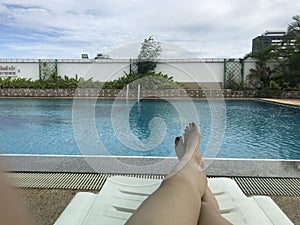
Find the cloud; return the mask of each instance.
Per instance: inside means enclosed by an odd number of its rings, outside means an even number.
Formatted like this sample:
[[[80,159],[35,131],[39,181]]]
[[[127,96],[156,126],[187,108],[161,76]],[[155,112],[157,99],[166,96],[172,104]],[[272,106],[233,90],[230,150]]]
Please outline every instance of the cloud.
[[[217,1],[189,0],[184,2],[177,0],[154,0],[150,2],[145,0],[103,0],[97,1],[87,0],[83,1],[67,0],[40,1],[36,0],[13,0],[7,1],[0,0],[0,23],[2,32],[0,33],[1,47],[0,57],[4,58],[19,57],[43,57],[47,56],[55,58],[78,58],[82,52],[86,52],[93,56],[100,52],[111,52],[120,46],[143,41],[143,39],[151,35],[157,40],[177,45],[200,57],[242,57],[251,50],[251,39],[260,34],[269,29],[285,30],[292,17],[297,14],[300,4],[299,0],[292,0],[288,2],[281,0],[221,0]],[[120,57],[124,57],[125,52],[123,52]]]

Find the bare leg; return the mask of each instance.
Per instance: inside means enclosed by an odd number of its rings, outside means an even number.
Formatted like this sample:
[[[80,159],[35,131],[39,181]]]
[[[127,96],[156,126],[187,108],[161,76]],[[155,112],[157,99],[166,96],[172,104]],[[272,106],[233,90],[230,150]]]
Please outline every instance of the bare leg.
[[[217,202],[213,194],[209,188],[210,187],[207,187],[206,192],[202,198],[201,209],[200,215],[199,218],[198,225],[207,225],[205,224],[214,225],[230,225],[231,223],[229,222],[221,216],[219,207]]]
[[[229,222],[221,216],[220,212],[216,211],[215,207],[212,206],[212,204],[206,202],[202,202],[201,206],[201,210],[199,218],[198,225],[231,225],[231,223]]]
[[[214,225],[229,225],[230,223],[221,216],[219,207],[217,201],[215,197],[211,191],[208,186],[206,186],[206,190],[204,195],[202,196],[201,201],[201,209],[198,222],[198,225],[207,225],[205,224]],[[175,150],[178,158],[181,162],[184,156],[185,152],[185,149],[182,144],[181,140],[178,136],[175,140]],[[200,163],[200,164],[203,169],[204,165],[202,159]],[[198,150],[199,146],[197,146]]]
[[[215,198],[215,197],[211,191],[207,185],[207,187],[205,193],[202,198],[202,202],[204,202],[208,203],[218,212],[220,212],[220,210],[217,202]],[[179,160],[182,160],[182,158],[185,152],[184,146],[182,144],[181,139],[180,137],[176,137],[175,140],[175,151],[177,156]],[[204,168],[204,164],[202,160],[200,164],[202,168]]]
[[[217,201],[215,197],[208,186],[206,186],[206,189],[204,194],[201,199],[201,208],[198,223],[197,225],[229,225],[232,223],[230,223],[225,219],[221,216],[220,209]],[[200,164],[203,169],[204,167],[203,162],[202,160]],[[178,145],[176,145],[177,149]]]
[[[199,217],[198,225],[203,225],[207,224],[212,225],[223,225],[230,224],[229,222],[224,219],[221,215],[219,206],[217,201],[215,197],[211,191],[207,185],[205,193],[202,197],[201,200],[201,209]],[[183,158],[185,149],[182,147],[179,136],[175,140],[175,151],[177,156],[180,161]],[[200,164],[203,169],[204,165],[202,159],[200,163]]]
[[[22,204],[22,202],[17,199],[16,194],[13,189],[10,185],[6,176],[2,171],[2,165],[3,163],[0,157],[0,224],[11,225],[30,225],[34,224],[30,217],[29,217],[25,208]]]
[[[217,201],[215,197],[209,188],[208,186],[206,190],[206,191],[203,197],[202,196],[202,201],[203,203],[207,203],[211,205],[214,209],[216,211],[219,213],[220,213],[220,209]]]
[[[178,144],[184,152],[180,161],[171,174],[164,180],[159,188],[143,202],[137,210],[127,222],[127,225],[153,224],[158,225],[180,225],[184,224],[191,225],[196,225],[199,219],[201,204],[201,199],[206,191],[207,179],[200,166],[201,160],[201,156],[198,149],[200,138],[200,131],[196,124],[192,123],[186,128],[184,134],[184,140],[180,137]]]

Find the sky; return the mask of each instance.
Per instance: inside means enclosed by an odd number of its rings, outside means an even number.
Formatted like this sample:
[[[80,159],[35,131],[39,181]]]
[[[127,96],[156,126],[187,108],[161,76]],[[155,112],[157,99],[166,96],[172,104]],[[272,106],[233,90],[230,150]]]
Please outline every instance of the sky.
[[[161,43],[162,49],[161,58],[241,58],[251,51],[252,39],[268,30],[286,30],[294,15],[300,15],[300,0],[184,0],[82,0],[0,0],[0,59],[17,59],[21,58],[36,59],[80,59],[82,53],[87,53],[91,59],[98,53],[108,54],[113,58],[133,58],[137,57],[141,43],[146,38],[150,36]]]

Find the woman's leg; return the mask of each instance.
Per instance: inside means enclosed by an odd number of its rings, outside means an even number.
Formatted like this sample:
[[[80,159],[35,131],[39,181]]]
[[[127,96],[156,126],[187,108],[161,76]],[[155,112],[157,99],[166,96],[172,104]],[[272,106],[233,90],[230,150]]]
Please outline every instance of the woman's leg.
[[[204,202],[208,203],[218,212],[220,212],[220,210],[217,202],[215,197],[211,191],[208,186],[207,187],[203,196],[201,200]],[[182,145],[181,146],[182,142],[180,142],[181,137],[176,137],[175,142],[175,151],[178,158],[181,161],[184,155],[185,151]],[[200,164],[202,168],[204,168],[204,164],[202,160],[201,160]]]
[[[215,197],[209,188],[208,186],[206,190],[206,191],[202,198],[202,202],[205,203],[209,203],[215,210],[216,211],[220,213],[220,209],[216,199]]]
[[[198,225],[230,225],[231,223],[229,222],[221,216],[220,210],[217,202],[215,197],[209,188],[208,186],[206,190],[206,191],[202,198],[201,206],[201,210],[199,218]]]
[[[180,225],[184,224],[189,225],[196,225],[199,219],[201,204],[201,199],[206,191],[207,183],[207,179],[200,166],[201,160],[201,156],[199,150],[200,132],[198,126],[193,123],[186,128],[184,134],[184,140],[181,136],[177,142],[176,152],[178,151],[182,152],[179,164],[174,169],[172,173],[166,177],[159,188],[143,202],[137,210],[127,222],[126,225],[138,225],[142,224],[169,225]]]
[[[198,225],[229,225],[232,223],[230,223],[221,216],[219,207],[217,201],[215,197],[207,185],[206,189],[204,194],[201,199],[200,213],[198,223]],[[182,161],[182,159],[185,154],[185,150],[186,149],[182,148],[182,142],[180,142],[180,138],[176,138],[175,141],[175,150],[179,160]],[[202,159],[199,164],[200,164],[203,169],[204,167],[204,163],[203,165]],[[196,151],[200,150],[199,149],[199,144]]]
[[[206,202],[202,202],[201,206],[201,210],[199,218],[198,225],[231,225],[231,223],[221,216],[220,212],[216,210],[214,206],[211,204]]]
[[[2,164],[3,164],[1,157],[0,159],[0,224],[11,225],[33,225],[34,223],[31,219],[29,215],[28,215],[22,202],[17,199],[16,194],[10,184],[8,180],[7,175],[5,175],[3,171],[4,171]]]

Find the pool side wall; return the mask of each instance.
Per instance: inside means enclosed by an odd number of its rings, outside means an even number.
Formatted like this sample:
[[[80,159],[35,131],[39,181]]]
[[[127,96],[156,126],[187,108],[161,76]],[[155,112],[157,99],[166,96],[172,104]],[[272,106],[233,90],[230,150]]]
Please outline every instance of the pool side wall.
[[[126,98],[126,90],[112,89],[94,89],[90,88],[82,89],[31,89],[22,88],[20,89],[8,88],[0,88],[0,97],[96,97],[113,98],[117,97],[122,98]],[[255,90],[250,90],[236,91],[229,89],[203,89],[205,90],[197,89],[165,89],[161,90],[141,90],[140,98],[183,98],[187,97],[198,98],[255,98],[259,93]],[[300,99],[300,91],[283,91],[285,92],[276,93],[274,97],[281,98]],[[137,98],[138,95],[137,90],[129,90],[128,94],[128,98]]]

